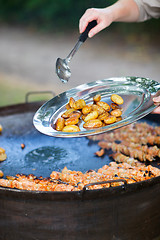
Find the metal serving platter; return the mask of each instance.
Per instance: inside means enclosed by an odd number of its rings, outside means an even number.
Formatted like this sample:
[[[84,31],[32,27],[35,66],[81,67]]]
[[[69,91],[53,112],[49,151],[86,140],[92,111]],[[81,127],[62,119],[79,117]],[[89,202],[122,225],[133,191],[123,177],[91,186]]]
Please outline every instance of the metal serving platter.
[[[153,80],[147,78],[135,77],[120,77],[116,78],[112,78],[106,79],[84,84],[76,87],[60,94],[50,100],[41,106],[35,114],[33,119],[33,123],[37,130],[44,134],[55,137],[63,137],[67,138],[72,137],[80,137],[102,133],[116,129],[129,124],[142,118],[151,112],[156,108],[153,101],[153,97],[158,95],[160,92],[160,83]],[[121,105],[123,109],[122,120],[113,124],[103,127],[89,130],[83,129],[83,122],[79,126],[81,131],[69,133],[54,130],[54,125],[58,117],[60,117],[65,110],[66,112],[66,105],[69,101],[70,97],[72,97],[76,100],[80,99],[84,99],[87,105],[88,104],[93,102],[93,97],[97,94],[101,94],[102,100],[109,104],[111,103],[110,96],[114,93],[118,94],[123,97],[124,101],[123,105]]]

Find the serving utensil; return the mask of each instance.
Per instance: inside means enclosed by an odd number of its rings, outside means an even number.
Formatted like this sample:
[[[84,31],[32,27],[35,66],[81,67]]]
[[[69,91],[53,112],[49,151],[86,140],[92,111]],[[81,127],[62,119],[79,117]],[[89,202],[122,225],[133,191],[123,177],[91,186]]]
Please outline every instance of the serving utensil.
[[[78,50],[82,44],[83,43],[85,42],[88,37],[88,34],[91,29],[97,25],[97,24],[96,20],[93,20],[93,21],[89,23],[85,30],[80,36],[77,42],[74,47],[69,54],[65,59],[58,58],[56,62],[56,72],[59,78],[63,83],[67,83],[69,79],[71,76],[71,71],[68,65],[72,58]]]

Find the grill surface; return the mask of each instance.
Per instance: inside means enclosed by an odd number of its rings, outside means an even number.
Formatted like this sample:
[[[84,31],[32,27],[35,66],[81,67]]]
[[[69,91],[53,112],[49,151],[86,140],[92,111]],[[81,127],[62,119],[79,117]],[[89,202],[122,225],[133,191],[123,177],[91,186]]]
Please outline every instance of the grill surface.
[[[99,150],[99,146],[95,143],[84,137],[80,138],[69,138],[71,139],[49,137],[38,132],[33,126],[32,122],[34,111],[29,111],[24,108],[23,112],[13,111],[11,115],[6,111],[7,115],[4,114],[5,112],[3,111],[3,116],[0,117],[0,122],[3,127],[3,132],[0,138],[0,146],[6,150],[7,156],[7,160],[0,163],[0,166],[5,175],[10,175],[14,176],[18,173],[27,174],[33,174],[37,176],[49,177],[53,170],[60,171],[66,166],[69,170],[79,170],[83,172],[87,171],[91,169],[96,170],[111,161],[109,158],[109,152],[102,158],[96,157],[94,153]],[[154,125],[158,125],[158,115],[150,115],[142,120]],[[24,149],[20,148],[22,143],[26,145]],[[154,161],[153,165],[159,167]],[[1,114],[1,108],[0,111]]]
[[[49,177],[49,176],[53,170],[62,170],[65,166],[72,170],[80,170],[84,172],[90,169],[97,169],[103,166],[104,164],[109,163],[109,159],[107,155],[102,159],[97,158],[94,153],[99,147],[95,143],[91,143],[87,138],[73,138],[71,139],[55,138],[44,135],[40,133],[32,126],[32,121],[33,113],[23,113],[9,116],[4,116],[0,118],[0,121],[3,127],[4,127],[2,136],[0,136],[0,145],[6,150],[7,156],[7,160],[1,163],[1,168],[5,175],[14,175],[18,173],[29,174],[31,173],[37,176]],[[26,145],[24,149],[20,148],[22,143]]]

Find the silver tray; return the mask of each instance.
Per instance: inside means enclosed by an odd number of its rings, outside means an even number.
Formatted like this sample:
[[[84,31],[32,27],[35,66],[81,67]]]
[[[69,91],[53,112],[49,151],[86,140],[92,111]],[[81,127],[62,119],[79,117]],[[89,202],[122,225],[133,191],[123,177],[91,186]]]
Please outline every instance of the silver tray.
[[[33,119],[33,123],[37,130],[44,134],[55,137],[80,137],[102,133],[116,129],[129,124],[145,116],[154,110],[156,107],[153,102],[152,98],[160,93],[160,83],[153,80],[147,78],[135,77],[120,77],[118,78],[112,78],[106,79],[84,84],[77,87],[69,90],[58,95],[47,102],[41,106],[35,114]],[[93,97],[97,94],[101,94],[102,100],[109,104],[111,103],[110,96],[114,93],[118,94],[122,96],[124,100],[124,104],[122,105],[123,111],[122,120],[113,124],[103,127],[89,130],[83,129],[83,123],[79,126],[81,131],[79,132],[68,133],[59,131],[56,131],[53,127],[58,117],[60,117],[65,110],[66,112],[66,105],[69,101],[70,97],[72,97],[76,100],[80,99],[84,99],[86,102],[86,104],[93,102]]]

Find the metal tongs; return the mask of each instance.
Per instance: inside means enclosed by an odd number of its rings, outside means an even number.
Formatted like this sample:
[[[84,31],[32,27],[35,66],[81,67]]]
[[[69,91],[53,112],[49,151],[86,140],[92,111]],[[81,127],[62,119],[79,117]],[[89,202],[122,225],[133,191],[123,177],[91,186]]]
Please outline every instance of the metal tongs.
[[[71,71],[68,65],[68,64],[71,60],[74,55],[80,47],[86,40],[88,38],[88,34],[91,29],[97,25],[97,21],[95,20],[93,20],[93,21],[89,23],[85,30],[80,36],[77,42],[74,47],[69,54],[65,59],[58,58],[56,62],[56,72],[59,78],[63,83],[67,83],[69,79],[71,76]]]

